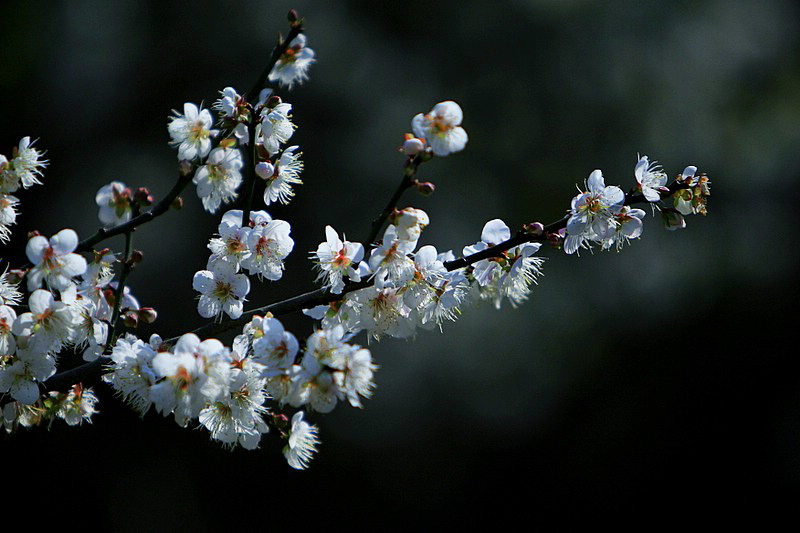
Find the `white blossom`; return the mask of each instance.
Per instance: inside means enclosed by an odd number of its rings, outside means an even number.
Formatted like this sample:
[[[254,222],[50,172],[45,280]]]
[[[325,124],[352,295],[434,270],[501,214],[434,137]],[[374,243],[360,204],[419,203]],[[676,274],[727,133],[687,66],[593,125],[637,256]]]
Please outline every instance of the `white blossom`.
[[[268,410],[262,405],[267,398],[264,389],[264,380],[257,376],[260,372],[257,365],[244,358],[238,362],[238,368],[232,368],[229,386],[230,391],[228,395],[209,405],[200,412],[198,418],[200,424],[210,431],[212,438],[232,447],[238,443],[244,448],[251,450],[257,448],[262,434],[267,433],[270,429],[262,417]]]
[[[300,83],[308,79],[308,69],[315,60],[315,55],[314,51],[306,46],[306,35],[301,33],[294,38],[287,48],[286,52],[281,56],[273,68],[269,75],[269,82],[277,82],[281,85],[291,89],[295,83]]]
[[[17,289],[18,285],[9,281],[8,267],[0,275],[0,305],[17,305],[22,298],[22,294]]]
[[[55,372],[55,361],[50,357],[21,360],[16,358],[12,363],[0,366],[0,393],[9,393],[17,401],[23,404],[30,405],[34,404],[39,398],[39,388],[36,382],[47,378]]]
[[[0,360],[4,357],[13,355],[16,349],[16,341],[12,331],[12,327],[17,317],[15,310],[9,306],[5,305],[0,305]]]
[[[425,139],[432,149],[434,154],[438,156],[445,156],[463,149],[468,141],[468,135],[461,125],[463,113],[459,105],[451,101],[446,101],[436,104],[430,113],[416,115],[412,120],[412,129],[416,137]]]
[[[152,368],[161,380],[150,388],[150,398],[157,411],[165,415],[173,413],[176,422],[182,426],[186,426],[189,420],[197,418],[204,407],[209,403],[217,402],[229,393],[230,373],[230,358],[228,350],[217,339],[208,339],[201,342],[196,335],[189,333],[182,336],[176,344],[173,352],[160,352],[152,359]]]
[[[373,250],[369,260],[369,265],[374,274],[376,287],[400,287],[412,279],[415,271],[414,262],[409,256],[416,246],[416,241],[405,240],[400,238],[395,225],[389,225],[384,234],[381,244]]]
[[[51,391],[50,396],[58,400],[59,406],[56,415],[61,418],[70,426],[80,425],[84,421],[91,423],[91,417],[98,412],[95,408],[98,400],[91,388],[85,388],[79,384],[72,387],[65,397],[61,398],[61,393]]]
[[[17,337],[25,337],[25,347],[35,353],[54,353],[59,351],[73,336],[78,319],[78,315],[73,307],[61,301],[56,301],[49,291],[37,289],[29,297],[29,311],[18,316],[14,322],[12,330]]]
[[[196,171],[193,180],[197,187],[197,195],[201,200],[205,210],[212,213],[216,212],[221,203],[229,203],[237,197],[237,190],[242,181],[241,169],[244,163],[239,149],[218,147],[209,152],[205,165],[200,166]]]
[[[16,207],[19,203],[18,199],[12,195],[0,192],[0,242],[8,242],[11,233],[10,226],[16,223],[17,212]]]
[[[638,161],[635,167],[634,172],[637,182],[638,188],[649,202],[657,202],[661,199],[660,192],[667,190],[665,186],[668,178],[659,165],[655,161],[651,163],[647,156],[642,156]]]
[[[125,183],[118,181],[113,181],[109,184],[105,185],[99,189],[95,197],[96,203],[99,207],[98,217],[101,223],[106,227],[113,226],[126,222],[132,218],[132,193]]]
[[[242,260],[250,255],[251,251],[248,245],[249,236],[252,231],[250,226],[242,227],[241,223],[243,214],[241,210],[231,210],[224,214],[218,227],[219,238],[213,238],[209,241],[208,248],[212,253],[210,262],[225,261],[234,265],[238,269]],[[251,221],[254,219],[251,215]]]
[[[294,132],[295,127],[291,120],[291,115],[292,105],[286,102],[282,102],[271,108],[264,107],[261,111],[261,119],[259,132],[261,136],[261,142],[271,157],[276,155],[280,149],[280,146],[286,143],[290,139]]]
[[[109,365],[110,371],[103,376],[103,380],[110,384],[120,396],[143,416],[151,405],[150,388],[157,382],[158,378],[152,366],[152,362],[157,353],[152,345],[141,340],[129,334],[118,339],[110,355],[113,364]]]
[[[340,239],[338,233],[330,226],[326,226],[326,241],[320,244],[312,256],[320,271],[317,281],[324,280],[324,286],[329,288],[335,294],[341,294],[344,287],[344,278],[346,277],[352,281],[361,281],[361,276],[357,266],[364,256],[363,244]]]
[[[602,249],[608,249],[614,247],[619,251],[628,240],[640,238],[643,230],[643,225],[642,221],[646,215],[643,210],[629,207],[624,205],[620,212],[614,215],[614,232],[609,235],[602,243]]]
[[[41,287],[44,280],[51,289],[63,290],[72,285],[72,277],[84,274],[87,268],[87,262],[82,256],[74,252],[78,244],[78,237],[74,230],[65,228],[49,239],[39,235],[32,237],[26,247],[26,255],[33,265],[27,275],[28,290],[32,291]]]
[[[300,146],[292,146],[285,149],[275,164],[267,162],[261,162],[256,165],[256,174],[267,182],[264,194],[264,201],[266,205],[277,202],[287,205],[295,193],[292,189],[293,185],[303,183],[299,176],[304,164],[300,160],[301,153],[294,153]]]
[[[603,242],[615,231],[614,215],[621,211],[625,198],[623,191],[617,186],[606,186],[600,170],[594,170],[590,175],[587,181],[587,191],[579,193],[572,201],[570,215],[566,228],[566,237],[564,245],[565,252],[569,254],[574,253],[588,241]]]
[[[248,255],[243,258],[241,265],[251,274],[273,281],[279,280],[282,276],[284,267],[283,262],[293,249],[295,241],[290,237],[291,227],[288,222],[281,220],[271,220],[270,222],[256,226],[247,236]]]
[[[243,311],[243,302],[250,289],[250,282],[245,274],[236,274],[236,266],[224,261],[218,261],[208,265],[209,270],[198,271],[193,278],[193,288],[201,294],[198,304],[198,313],[205,318],[220,316],[223,312],[233,319],[239,318]]]
[[[252,321],[254,333],[252,344],[253,350],[253,360],[263,365],[266,376],[271,377],[276,370],[281,371],[288,370],[294,364],[295,358],[299,350],[299,344],[296,338],[292,333],[285,330],[282,324],[277,318],[269,317]]]
[[[198,108],[194,103],[185,103],[183,115],[174,110],[175,115],[171,119],[168,125],[168,131],[171,137],[170,143],[178,148],[178,160],[192,160],[206,157],[211,149],[211,138],[217,135],[218,131],[211,128],[213,123],[212,114],[206,109]]]
[[[319,443],[317,436],[318,431],[316,426],[308,424],[303,418],[303,412],[299,411],[292,417],[291,426],[291,430],[287,444],[283,449],[283,453],[288,463],[292,468],[299,469],[305,469],[316,451],[316,448]]]
[[[20,142],[11,161],[11,165],[21,182],[23,187],[27,188],[35,184],[41,184],[37,177],[42,175],[42,168],[46,166],[48,162],[42,158],[44,153],[33,147],[34,141],[33,142],[26,136],[20,140]]]

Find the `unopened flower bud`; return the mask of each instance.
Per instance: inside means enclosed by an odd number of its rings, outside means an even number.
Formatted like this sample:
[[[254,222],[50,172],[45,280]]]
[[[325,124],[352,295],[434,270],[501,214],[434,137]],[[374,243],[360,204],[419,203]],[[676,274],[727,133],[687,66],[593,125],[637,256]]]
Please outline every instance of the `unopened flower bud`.
[[[183,208],[184,201],[183,201],[182,197],[178,196],[172,202],[170,206],[172,209],[179,210]]]
[[[139,187],[134,194],[134,198],[135,202],[141,206],[146,207],[151,206],[154,202],[154,198],[147,187]]]
[[[287,416],[283,414],[273,414],[273,423],[279,430],[284,431],[289,428],[289,420]]]
[[[258,159],[261,161],[269,161],[271,156],[269,152],[266,147],[262,144],[256,144],[256,148]]]
[[[103,291],[103,293],[104,297],[109,304],[109,305],[113,306],[115,302],[116,298],[115,292],[112,288],[108,288]]]
[[[267,101],[266,105],[269,109],[273,109],[277,106],[282,103],[282,100],[279,96],[275,95],[271,95]]]
[[[529,223],[524,225],[523,228],[526,232],[532,235],[541,236],[544,232],[544,225],[538,221],[534,223]]]
[[[289,24],[293,24],[299,20],[299,16],[297,11],[294,9],[290,9],[287,16]]]
[[[6,278],[9,283],[16,284],[20,284],[27,272],[27,270],[21,269],[11,269],[7,271],[7,278]]]
[[[549,233],[545,236],[550,245],[557,249],[561,248],[563,244],[564,236],[562,233],[563,230],[560,230],[559,233]]]
[[[416,186],[419,193],[424,196],[431,196],[435,191],[435,185],[430,182],[417,182]]]
[[[182,177],[188,177],[193,175],[195,170],[194,166],[192,162],[188,160],[181,160],[179,163],[179,172]]]
[[[154,308],[150,307],[143,307],[138,311],[139,316],[139,320],[144,324],[150,324],[154,322],[157,318],[157,312]]]
[[[135,311],[129,311],[124,314],[123,321],[124,325],[129,328],[137,328],[139,320]]]
[[[38,230],[35,230],[28,232],[27,236],[28,240],[32,239],[32,238],[37,236],[41,236],[41,234]]]
[[[265,180],[270,179],[274,175],[275,171],[275,167],[271,163],[267,162],[261,162],[256,165],[255,170],[256,174],[260,177]]]
[[[129,259],[131,267],[133,267],[143,261],[144,257],[144,255],[142,251],[138,250],[134,250],[131,254],[130,261]]]
[[[417,138],[413,137],[408,139],[403,143],[402,150],[403,153],[408,156],[414,156],[424,150],[425,147],[424,142]]]

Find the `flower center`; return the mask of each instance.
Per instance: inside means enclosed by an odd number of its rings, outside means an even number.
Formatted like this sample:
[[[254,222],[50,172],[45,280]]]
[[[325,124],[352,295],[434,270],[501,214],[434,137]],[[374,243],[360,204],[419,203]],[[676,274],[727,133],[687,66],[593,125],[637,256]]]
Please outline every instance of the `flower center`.
[[[210,134],[209,130],[205,128],[203,122],[198,121],[193,124],[190,131],[189,139],[195,143],[205,139],[209,138]]]

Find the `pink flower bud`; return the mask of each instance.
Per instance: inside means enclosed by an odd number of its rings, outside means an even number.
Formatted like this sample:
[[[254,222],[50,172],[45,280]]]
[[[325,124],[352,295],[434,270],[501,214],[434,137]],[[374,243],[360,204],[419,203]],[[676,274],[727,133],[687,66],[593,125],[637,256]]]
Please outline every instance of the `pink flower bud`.
[[[530,223],[523,226],[524,230],[529,234],[539,236],[543,234],[544,230],[544,225],[538,221],[534,223]]]

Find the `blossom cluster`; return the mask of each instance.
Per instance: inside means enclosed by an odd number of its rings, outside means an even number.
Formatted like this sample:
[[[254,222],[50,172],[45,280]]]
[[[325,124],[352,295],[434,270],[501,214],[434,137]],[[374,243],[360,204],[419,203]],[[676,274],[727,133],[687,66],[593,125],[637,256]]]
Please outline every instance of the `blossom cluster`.
[[[626,242],[641,237],[645,215],[643,210],[630,207],[627,203],[630,198],[618,186],[606,185],[601,170],[594,170],[587,179],[585,188],[572,201],[565,232],[564,249],[569,255],[596,242],[605,250],[612,248],[620,250]],[[655,208],[661,210],[667,228],[672,230],[686,227],[684,215],[700,213],[705,214],[706,199],[710,194],[710,182],[706,175],[696,176],[696,166],[688,166],[676,179],[674,192],[665,186],[668,180],[667,176],[656,163],[651,163],[647,156],[641,156],[634,167],[636,190]],[[672,197],[674,206],[662,205],[662,200]]]
[[[31,266],[25,270],[5,271],[0,278],[0,393],[9,393],[13,399],[28,406],[39,402],[39,384],[55,374],[59,353],[67,347],[82,353],[84,361],[92,361],[100,355],[107,341],[115,307],[133,320],[141,316],[152,319],[151,310],[141,308],[137,300],[127,290],[117,295],[112,266],[114,256],[108,249],[96,252],[90,262],[76,252],[78,237],[73,229],[64,229],[48,239],[37,234],[29,239],[25,250]],[[15,309],[24,295],[18,290],[21,278],[25,278],[29,293],[26,312],[18,313]]]
[[[92,419],[98,400],[87,383],[77,382],[49,391],[48,380],[58,378],[59,357],[72,350],[87,362],[82,369],[102,368],[102,379],[142,416],[151,409],[185,427],[196,423],[226,447],[258,448],[264,435],[276,434],[286,441],[283,452],[291,468],[306,469],[319,443],[317,427],[306,420],[308,414],[329,414],[340,402],[359,408],[374,392],[377,367],[370,350],[352,341],[360,334],[369,339],[413,337],[419,329],[441,329],[471,305],[486,300],[499,309],[506,300],[514,307],[526,300],[541,275],[544,258],[537,256],[545,243],[570,254],[598,245],[602,250],[619,249],[642,234],[645,211],[631,205],[647,202],[660,212],[669,229],[683,228],[689,214],[706,214],[711,182],[690,165],[671,184],[659,165],[642,155],[634,167],[635,186],[626,194],[619,186],[607,185],[600,169],[592,172],[562,220],[546,226],[540,223],[524,224],[515,232],[499,217],[486,222],[474,243],[442,251],[422,238],[431,221],[427,212],[414,207],[398,209],[399,195],[378,219],[367,242],[350,241],[331,224],[324,227],[324,239],[309,255],[320,289],[270,306],[245,310],[252,282],[281,280],[294,244],[290,222],[274,218],[262,208],[291,202],[303,168],[298,145],[288,145],[296,132],[292,107],[270,88],[255,87],[251,95],[226,86],[209,109],[187,102],[167,120],[169,142],[177,151],[180,177],[175,189],[147,213],[139,213],[155,203],[147,188],[133,189],[117,179],[101,187],[94,196],[101,228],[96,236],[81,243],[75,230],[65,228],[49,238],[32,231],[25,250],[30,265],[0,274],[0,393],[3,402],[0,423],[8,432],[59,418],[72,426]],[[140,306],[127,285],[127,278],[143,254],[131,248],[132,229],[166,212],[191,181],[205,211],[216,214],[223,205],[239,202],[238,208],[225,210],[207,247],[210,253],[205,269],[195,272],[190,283],[198,294],[197,313],[214,322],[168,340],[154,334],[146,341],[134,334],[137,324],[155,321],[155,309]],[[400,192],[411,187],[428,196],[436,189],[433,184],[416,180],[420,165],[464,150],[468,141],[462,108],[454,101],[444,101],[413,117],[400,151],[406,157]],[[10,194],[39,182],[46,161],[27,136],[16,147],[10,160],[0,154],[0,241],[7,241],[20,201]],[[296,16],[291,14],[292,33],[276,50],[266,79],[287,90],[306,80],[315,56]],[[298,339],[269,309],[303,312],[316,321],[309,336]],[[93,245],[115,234],[125,234],[125,251],[120,254]],[[229,346],[210,334],[240,328]],[[256,184],[263,189],[262,204],[253,200]]]
[[[198,308],[199,314],[206,318],[220,316],[223,312],[232,318],[239,318],[243,310],[243,303],[250,289],[249,277],[238,272],[242,269],[261,279],[276,281],[282,277],[284,267],[283,262],[295,245],[290,236],[291,227],[288,222],[272,218],[266,211],[254,211],[249,214],[249,225],[242,226],[243,211],[239,210],[232,210],[225,213],[218,228],[219,236],[210,240],[208,247],[212,253],[208,261],[207,270],[198,271],[194,276],[193,285],[195,290],[201,293]]]
[[[39,180],[44,168],[49,162],[43,158],[44,153],[34,147],[30,137],[24,137],[14,149],[10,160],[4,155],[0,153],[0,243],[8,241],[10,234],[10,226],[15,224],[18,213],[16,209],[20,199],[12,195],[21,187],[26,189],[35,184],[42,184]]]

